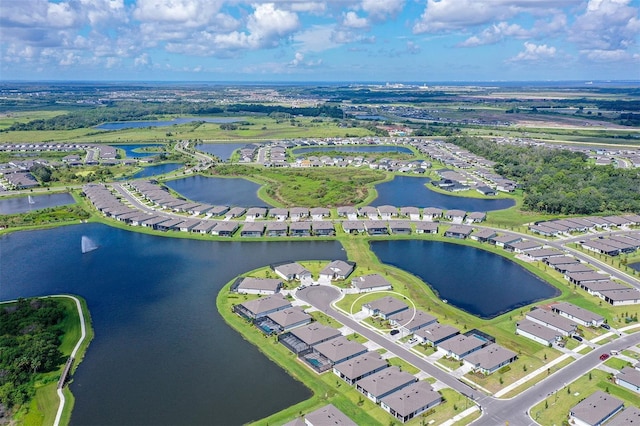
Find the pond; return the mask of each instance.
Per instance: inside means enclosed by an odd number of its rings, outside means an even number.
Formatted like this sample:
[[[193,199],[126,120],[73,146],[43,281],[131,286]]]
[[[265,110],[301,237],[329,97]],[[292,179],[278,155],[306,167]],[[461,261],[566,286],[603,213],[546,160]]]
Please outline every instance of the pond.
[[[633,263],[626,265],[633,269],[640,272],[640,262],[635,262],[637,263]]]
[[[133,121],[111,122],[104,123],[94,127],[103,130],[119,130],[127,128],[163,127],[194,122],[202,122],[202,121],[210,123],[232,123],[240,120],[233,118],[229,118],[193,117],[188,118],[178,118],[170,120],[146,121]]]
[[[159,175],[171,172],[180,168],[184,165],[180,163],[163,163],[165,164],[160,164],[148,166],[139,171],[133,175],[126,179],[136,179]]]
[[[74,375],[71,390],[76,398],[71,425],[238,425],[260,419],[308,398],[310,391],[275,364],[228,326],[217,312],[215,301],[221,287],[239,274],[276,262],[309,259],[346,259],[339,242],[214,242],[152,236],[109,227],[101,224],[83,224],[47,230],[18,232],[0,236],[0,300],[63,293],[80,295],[87,300],[96,334],[82,363]],[[98,248],[84,255],[81,251],[82,236],[88,237]]]
[[[539,278],[516,263],[496,254],[472,247],[452,243],[418,240],[397,240],[393,241],[373,241],[370,246],[381,262],[395,266],[416,275],[430,286],[440,297],[452,305],[481,318],[489,319],[514,309],[538,301],[554,297],[560,294],[559,290]]]
[[[197,175],[181,179],[163,182],[169,187],[187,198],[196,202],[219,205],[249,207],[260,206],[268,206],[268,204],[257,196],[257,192],[260,187],[260,185],[245,179],[239,178],[216,178]]]
[[[69,193],[56,193],[54,194],[35,194],[22,197],[6,198],[0,198],[0,214],[17,214],[51,207],[55,207],[63,205],[73,204],[76,202]]]
[[[458,209],[469,212],[479,211],[482,212],[505,209],[515,205],[515,200],[509,199],[485,199],[464,197],[442,194],[428,189],[426,185],[431,181],[429,178],[405,176],[395,176],[393,180],[376,185],[378,197],[370,204],[374,206],[387,205],[391,205],[399,207],[406,206],[412,206],[421,208],[428,207],[440,208],[445,210]]]
[[[213,144],[207,143],[202,144],[197,144],[195,148],[200,151],[211,154],[217,157],[222,161],[226,161],[230,159],[233,152],[244,147],[248,143],[217,143]]]
[[[331,152],[336,151],[348,153],[392,153],[413,154],[413,151],[407,147],[401,146],[371,145],[358,145],[352,146],[333,145],[329,146],[317,146],[294,148],[293,153],[296,155],[302,155],[313,152]]]
[[[152,151],[150,152],[140,151],[140,149],[145,148],[164,148],[166,145],[158,144],[112,144],[113,147],[118,148],[124,150],[127,158],[140,158],[153,156],[158,155],[161,151]]]

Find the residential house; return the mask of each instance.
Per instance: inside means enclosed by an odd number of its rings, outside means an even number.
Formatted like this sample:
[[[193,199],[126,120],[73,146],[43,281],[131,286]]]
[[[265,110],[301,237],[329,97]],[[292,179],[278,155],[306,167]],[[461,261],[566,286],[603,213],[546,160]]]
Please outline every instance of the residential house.
[[[553,312],[581,325],[589,327],[600,327],[604,322],[604,317],[585,309],[567,302],[559,302],[552,305],[551,306]]]
[[[448,210],[444,215],[444,217],[452,222],[452,223],[457,224],[462,224],[467,214],[466,211],[453,209],[454,210]]]
[[[231,237],[237,230],[239,226],[238,223],[230,221],[220,221],[212,230],[212,234],[215,235],[227,237]]]
[[[298,306],[294,306],[279,311],[268,314],[267,316],[272,322],[278,326],[280,332],[286,332],[295,328],[306,325],[312,322],[312,317],[299,307]]]
[[[401,207],[400,210],[400,215],[407,217],[412,220],[415,221],[420,221],[420,209],[416,207]]]
[[[640,370],[636,369],[626,366],[615,377],[615,382],[619,385],[632,391],[640,394]]]
[[[335,230],[333,222],[327,221],[314,221],[311,225],[312,230],[314,235],[319,236],[331,236],[335,235]]]
[[[352,262],[340,260],[334,260],[321,270],[319,274],[319,279],[323,281],[328,281],[343,280],[347,278],[353,271],[355,267],[355,262]]]
[[[455,336],[461,332],[456,328],[451,325],[436,323],[423,327],[414,332],[414,336],[418,339],[419,343],[434,346],[436,346],[442,342]]]
[[[438,208],[429,207],[424,209],[422,214],[423,220],[429,221],[433,221],[443,216],[443,210]]]
[[[266,316],[271,313],[291,307],[291,302],[278,292],[276,294],[248,301],[234,306],[234,311],[240,315],[252,320],[256,320]]]
[[[277,279],[246,277],[241,277],[236,279],[231,288],[234,291],[245,294],[252,294],[271,295],[279,292],[283,285],[281,280]]]
[[[466,222],[469,223],[476,223],[483,222],[486,218],[486,213],[482,212],[471,212],[473,213],[469,213],[466,217]]]
[[[366,230],[369,235],[388,235],[388,222],[384,221],[372,220],[363,221]]]
[[[389,220],[397,216],[398,216],[398,208],[394,206],[388,205],[381,205],[383,206],[378,206],[377,209],[379,215],[381,219],[385,220]]]
[[[494,343],[492,343],[468,355],[463,358],[464,362],[471,366],[472,370],[481,372],[483,374],[488,375],[513,362],[517,359],[517,354],[514,352]]]
[[[340,336],[336,338],[313,346],[313,352],[318,354],[329,360],[332,366],[343,362],[368,352],[367,347],[358,342],[349,340],[344,336]]]
[[[370,351],[341,363],[336,363],[333,367],[333,373],[352,386],[357,381],[384,369],[388,367],[387,361],[382,358],[379,353]]]
[[[343,413],[331,404],[329,404],[306,415],[304,421],[304,425],[309,426],[326,426],[330,425],[337,426],[356,426],[358,425]]]
[[[365,395],[375,403],[379,403],[381,399],[417,381],[416,377],[406,372],[401,371],[397,366],[392,366],[368,376],[356,382],[356,389]]]
[[[473,232],[473,228],[468,226],[462,225],[453,225],[445,231],[444,236],[447,237],[461,239],[466,239]]]
[[[288,218],[289,212],[286,208],[273,208],[269,210],[269,217],[273,218],[280,222],[284,221]]]
[[[438,232],[438,223],[436,222],[423,222],[419,221],[417,222],[413,222],[417,234],[429,233],[430,234],[437,234]]]
[[[489,240],[497,235],[495,231],[488,229],[483,229],[479,230],[475,230],[471,235],[470,238],[479,242],[488,242]]]
[[[292,221],[298,221],[303,219],[309,216],[309,209],[305,207],[294,207],[290,209],[289,210],[289,215]]]
[[[383,409],[399,420],[404,423],[410,420],[431,408],[441,403],[443,399],[439,392],[434,391],[431,385],[426,381],[420,381],[411,384],[387,396],[381,398],[380,404]]]
[[[362,311],[368,315],[373,316],[378,316],[386,320],[395,314],[396,314],[409,309],[407,304],[391,296],[386,296],[367,303],[362,305]]]
[[[330,216],[330,211],[328,208],[320,207],[310,208],[310,214],[313,221],[319,221],[324,219],[325,218]]]
[[[307,237],[311,236],[311,222],[292,222],[289,227],[289,232],[291,236],[303,237]]]
[[[311,279],[311,272],[296,262],[285,262],[282,263],[271,265],[271,267],[277,275],[288,281],[296,280]]]
[[[602,391],[598,390],[586,398],[570,409],[569,415],[570,423],[579,426],[600,426],[610,419],[623,408],[623,402],[620,400]]]
[[[349,234],[357,234],[365,232],[366,230],[364,222],[355,220],[348,220],[342,222],[343,231]]]
[[[480,339],[474,335],[468,336],[459,334],[442,342],[437,345],[439,351],[444,352],[446,356],[459,360],[489,344],[490,342]]]
[[[243,226],[241,232],[241,237],[260,237],[264,234],[265,224],[261,222],[246,222]]]
[[[401,234],[406,235],[411,234],[411,223],[408,221],[399,220],[389,221],[389,228],[392,234]]]
[[[391,290],[392,286],[390,282],[385,279],[385,278],[378,274],[372,274],[354,278],[351,282],[352,287],[356,289],[358,293],[362,293],[366,292],[382,290]]]
[[[523,319],[516,324],[516,334],[530,339],[547,346],[551,345],[561,340],[563,335],[562,333],[535,322],[525,319]]]
[[[401,332],[403,337],[414,333],[418,330],[433,324],[437,323],[437,318],[425,312],[411,308],[391,315],[388,319],[391,325],[398,328]]]
[[[265,235],[270,237],[281,236],[288,236],[288,227],[287,223],[283,222],[274,222],[266,222],[266,228]]]
[[[611,290],[601,290],[600,293],[602,299],[614,306],[630,305],[635,304],[640,304],[640,292],[636,289],[628,288],[623,289]]]
[[[539,308],[535,308],[525,314],[525,318],[555,331],[559,332],[564,336],[571,336],[577,332],[577,324],[548,310]]]

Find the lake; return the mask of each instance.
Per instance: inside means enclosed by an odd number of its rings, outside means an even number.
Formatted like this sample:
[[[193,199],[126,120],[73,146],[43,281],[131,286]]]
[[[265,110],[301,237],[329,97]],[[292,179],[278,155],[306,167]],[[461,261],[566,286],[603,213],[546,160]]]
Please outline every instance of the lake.
[[[198,144],[194,147],[200,151],[211,154],[217,157],[222,161],[226,161],[230,159],[233,152],[247,145],[247,143],[220,143],[212,144],[206,143],[208,144]]]
[[[51,207],[55,207],[63,205],[73,204],[76,202],[69,193],[57,193],[53,194],[34,195],[21,197],[7,198],[0,198],[0,214],[15,214],[28,212],[33,210],[37,210]]]
[[[373,206],[388,205],[399,206],[412,206],[421,208],[428,207],[434,207],[446,210],[457,209],[469,212],[480,211],[482,212],[505,209],[515,205],[515,200],[509,199],[485,199],[464,197],[442,194],[428,189],[425,185],[432,181],[428,178],[405,176],[395,176],[393,180],[376,185],[378,196],[371,204]]]
[[[445,299],[452,305],[481,318],[489,319],[522,306],[559,295],[559,290],[539,278],[516,263],[496,254],[475,248],[451,243],[419,240],[397,240],[393,241],[375,241],[371,243],[371,248],[381,262],[395,266],[416,275],[431,286],[441,299]]]
[[[294,148],[293,153],[296,155],[302,155],[313,152],[329,152],[336,151],[350,153],[392,153],[413,154],[413,151],[406,147],[400,146],[370,145],[344,146],[340,145],[332,145],[330,146],[314,146],[310,147]]]
[[[163,163],[165,164],[160,164],[148,166],[139,171],[133,175],[126,179],[136,179],[165,174],[181,168],[184,165],[180,163]]]
[[[0,300],[64,293],[81,295],[87,300],[96,334],[83,361],[73,378],[71,389],[76,399],[71,425],[238,425],[267,416],[310,397],[309,390],[291,377],[225,324],[216,309],[215,300],[219,289],[237,275],[261,266],[288,260],[317,259],[345,259],[345,253],[337,241],[271,242],[213,242],[152,236],[119,229],[100,224],[84,224],[46,230],[18,232],[0,236]],[[81,253],[81,236],[88,236],[99,248],[86,254]]]
[[[124,150],[126,158],[140,158],[153,156],[158,155],[161,151],[149,152],[135,152],[142,148],[164,148],[166,145],[156,144],[113,144],[111,146]]]
[[[633,263],[626,265],[633,269],[640,272],[640,262],[636,262],[638,263]]]
[[[240,120],[233,118],[222,118],[200,117],[193,117],[189,118],[178,118],[170,120],[146,121],[133,121],[111,122],[104,123],[94,127],[103,130],[119,130],[127,128],[163,127],[188,123],[193,122],[224,123],[232,123]]]
[[[245,179],[239,178],[216,178],[197,175],[181,179],[163,182],[164,184],[189,199],[198,202],[219,205],[249,207],[260,206],[268,206],[268,204],[257,196],[257,192],[260,187],[260,185]]]

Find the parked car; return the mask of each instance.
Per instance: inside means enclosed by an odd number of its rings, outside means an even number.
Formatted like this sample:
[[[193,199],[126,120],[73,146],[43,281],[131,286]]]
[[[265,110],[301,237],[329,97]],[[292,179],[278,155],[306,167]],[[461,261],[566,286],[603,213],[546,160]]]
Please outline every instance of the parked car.
[[[604,323],[600,325],[602,326],[601,327],[607,330],[610,330],[611,328],[608,324]]]
[[[392,335],[393,336],[398,334],[399,332],[400,331],[396,329],[392,329],[394,330],[391,330],[390,335]]]
[[[583,338],[582,337],[577,335],[573,335],[572,338],[580,342],[584,341],[583,340]]]
[[[599,357],[601,361],[604,361],[608,359],[609,358],[609,354],[605,353],[604,353]]]

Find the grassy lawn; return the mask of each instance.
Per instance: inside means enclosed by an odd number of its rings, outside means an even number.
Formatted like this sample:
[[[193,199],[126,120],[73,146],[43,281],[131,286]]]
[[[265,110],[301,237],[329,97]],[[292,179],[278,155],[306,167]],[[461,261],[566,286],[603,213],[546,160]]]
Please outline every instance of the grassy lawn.
[[[458,369],[461,365],[461,361],[448,357],[445,356],[437,360],[438,363],[452,371]]]
[[[357,333],[353,333],[351,334],[346,336],[346,337],[349,341],[353,341],[364,344],[365,343],[369,340]]]
[[[403,371],[413,375],[417,374],[420,370],[418,368],[407,362],[403,359],[398,357],[391,357],[393,358],[388,358],[387,360],[391,366],[396,366],[398,367]]]
[[[570,357],[565,359],[559,363],[551,367],[545,375],[545,373],[539,374],[529,380],[528,381],[503,395],[503,398],[510,398],[515,396],[539,382],[546,378],[549,375],[554,373],[558,371],[564,367],[572,363],[574,359]]]
[[[630,365],[632,364],[627,361],[614,357],[612,357],[603,363],[607,366],[617,370],[621,370],[625,367],[632,366]]]
[[[589,396],[598,390],[608,392],[612,395],[624,401],[626,405],[637,405],[637,395],[632,392],[614,384],[609,378],[609,374],[599,370],[594,370],[572,383],[565,389],[560,390],[557,394],[551,395],[531,409],[532,417],[540,424],[545,426],[557,424],[567,417],[570,409],[583,399]]]
[[[426,356],[429,356],[434,354],[437,350],[435,347],[431,346],[427,346],[422,344],[418,344],[413,346],[413,349],[422,354]]]
[[[310,314],[314,320],[324,325],[338,329],[342,327],[343,325],[331,317],[322,312],[318,311],[314,311],[310,313]]]

